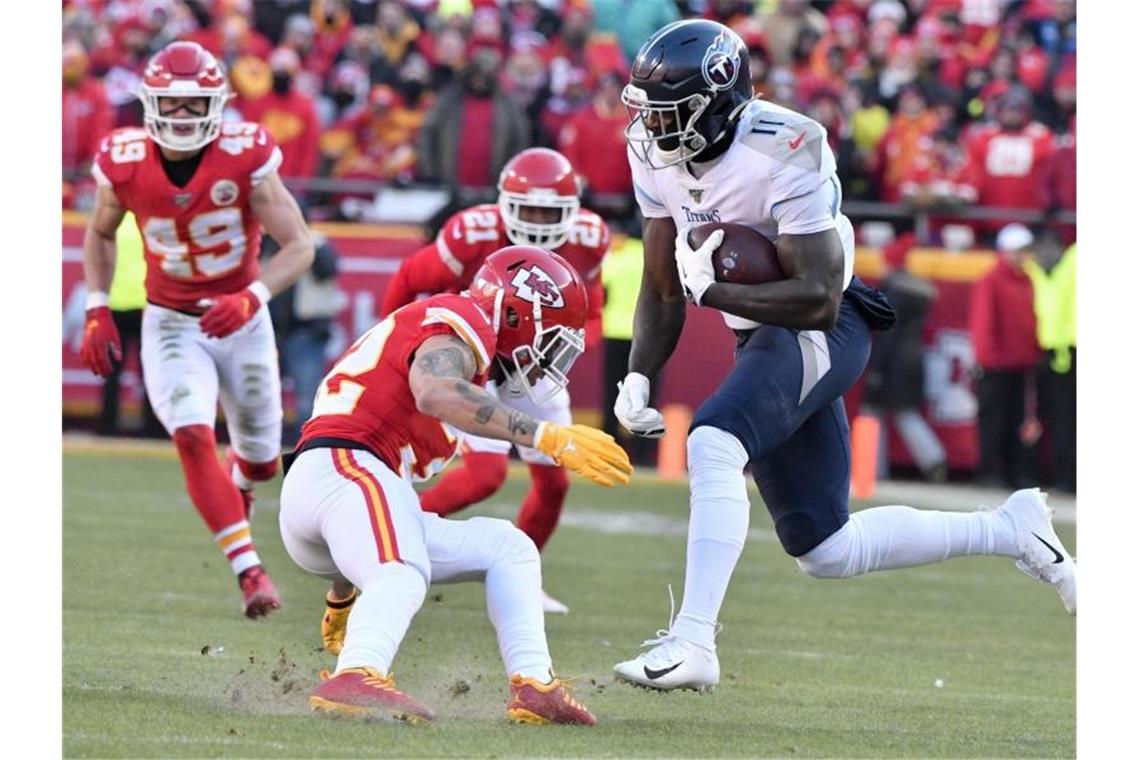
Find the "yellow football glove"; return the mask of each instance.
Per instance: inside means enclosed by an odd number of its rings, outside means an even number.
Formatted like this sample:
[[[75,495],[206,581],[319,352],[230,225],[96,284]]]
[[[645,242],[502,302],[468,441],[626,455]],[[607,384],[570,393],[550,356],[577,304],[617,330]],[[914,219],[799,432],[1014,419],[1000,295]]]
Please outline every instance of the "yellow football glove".
[[[326,610],[321,623],[321,634],[324,648],[332,654],[339,655],[342,650],[349,616],[358,594],[354,591],[351,596],[343,600],[337,600],[331,599],[331,592],[326,597]]]
[[[553,459],[558,464],[603,486],[609,487],[618,483],[627,484],[633,469],[627,454],[610,435],[585,425],[563,426],[543,421],[536,432],[534,448]]]

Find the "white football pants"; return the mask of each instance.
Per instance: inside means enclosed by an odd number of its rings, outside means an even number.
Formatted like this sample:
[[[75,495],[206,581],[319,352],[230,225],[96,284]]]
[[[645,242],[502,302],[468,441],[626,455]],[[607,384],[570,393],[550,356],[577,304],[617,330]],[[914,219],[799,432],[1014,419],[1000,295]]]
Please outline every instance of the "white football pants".
[[[187,425],[206,425],[213,429],[220,399],[233,449],[241,459],[255,464],[274,461],[280,453],[282,418],[281,387],[274,333],[267,306],[263,305],[248,323],[231,335],[220,339],[207,337],[200,330],[197,317],[148,303],[142,317],[141,357],[147,394],[156,415],[170,434]]]
[[[413,616],[421,606],[429,584],[484,580],[488,613],[497,634],[500,652],[508,673],[548,680],[551,667],[541,601],[541,561],[532,540],[506,520],[478,517],[465,520],[444,519],[421,510],[415,490],[375,456],[361,450],[322,449],[307,450],[297,457],[285,478],[281,492],[280,525],[286,551],[300,568],[326,579],[350,581],[361,591],[349,619],[344,647],[338,661],[338,669],[368,666],[387,674]]]

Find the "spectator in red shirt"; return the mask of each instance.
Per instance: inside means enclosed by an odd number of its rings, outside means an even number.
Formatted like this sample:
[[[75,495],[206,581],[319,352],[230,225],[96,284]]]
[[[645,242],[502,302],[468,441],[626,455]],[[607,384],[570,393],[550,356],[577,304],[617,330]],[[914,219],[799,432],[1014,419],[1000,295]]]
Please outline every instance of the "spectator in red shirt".
[[[1050,192],[1050,209],[1056,211],[1066,211],[1075,212],[1077,205],[1077,149],[1074,115],[1070,132],[1057,137],[1057,148],[1052,159],[1048,178],[1046,184]],[[1057,233],[1063,245],[1068,246],[1076,241],[1076,224],[1058,221],[1050,224],[1050,229]]]
[[[628,161],[615,161],[614,156],[621,155],[625,148],[624,131],[629,119],[621,100],[621,93],[624,82],[622,73],[614,71],[603,76],[591,104],[573,116],[562,129],[558,137],[559,150],[566,156],[580,176],[585,180],[588,193],[627,197],[632,193],[632,180]],[[591,207],[599,206],[598,201],[591,201]]]
[[[219,17],[208,27],[186,37],[191,41],[197,42],[215,55],[227,66],[243,54],[249,54],[263,59],[268,57],[272,50],[272,44],[262,34],[251,28],[248,20],[241,10],[234,8]]]
[[[429,182],[440,182],[458,188],[494,188],[502,168],[511,157],[528,146],[529,124],[525,115],[509,97],[498,91],[495,77],[501,60],[493,49],[478,49],[461,75],[461,84],[452,86],[440,94],[425,118],[417,143],[419,179]]]
[[[960,144],[958,131],[950,125],[922,140],[918,157],[900,185],[900,199],[911,204],[916,208],[937,213],[931,215],[930,231],[932,239],[922,243],[938,242],[941,228],[953,220],[951,212],[962,206],[977,203],[979,181],[976,169]]]
[[[1019,86],[1013,86],[999,97],[995,104],[996,125],[990,125],[977,130],[972,138],[969,150],[980,177],[979,202],[981,206],[1023,209],[1040,209],[1047,205],[1045,184],[1055,148],[1054,137],[1044,125],[1031,120],[1032,100],[1027,90]],[[992,231],[1000,228],[1004,222],[996,221],[984,225],[984,229]]]
[[[332,176],[388,180],[404,175],[409,175],[415,164],[414,140],[423,120],[423,113],[407,106],[400,95],[390,85],[374,85],[371,90],[367,105],[343,119],[323,134],[321,142],[326,155],[335,160]]]
[[[1023,225],[1013,224],[1002,228],[997,237],[998,257],[995,267],[974,285],[969,309],[969,329],[979,372],[977,386],[980,445],[980,473],[984,480],[996,480],[1009,489],[1024,488],[1032,483],[1032,465],[1025,434],[1027,382],[1040,359],[1033,299],[1033,285],[1022,266],[1032,256],[1033,236]]]
[[[593,12],[589,6],[581,3],[573,3],[566,6],[560,35],[547,48],[544,55],[550,70],[550,85],[552,94],[557,97],[563,95],[565,87],[571,83],[573,70],[578,70],[584,75],[581,80],[590,79],[595,80],[608,70],[626,70],[627,63],[615,36],[595,31]]]
[[[293,87],[293,80],[300,66],[299,58],[291,48],[279,48],[269,57],[273,83],[271,92],[249,103],[243,111],[244,118],[263,124],[281,148],[284,159],[278,171],[282,177],[312,177],[316,170],[320,127],[313,100]]]
[[[72,40],[63,46],[62,67],[62,114],[63,118],[62,147],[62,163],[64,175],[75,175],[82,174],[92,159],[102,138],[112,130],[113,115],[102,86],[98,80],[88,76],[88,57],[81,43]]]

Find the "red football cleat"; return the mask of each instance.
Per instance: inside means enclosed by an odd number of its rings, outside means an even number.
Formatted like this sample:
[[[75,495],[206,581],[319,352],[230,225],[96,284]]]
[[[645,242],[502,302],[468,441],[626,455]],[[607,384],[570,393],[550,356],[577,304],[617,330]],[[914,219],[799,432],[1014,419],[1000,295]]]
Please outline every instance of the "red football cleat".
[[[282,603],[270,578],[261,565],[257,565],[242,572],[237,578],[244,597],[245,615],[251,619],[265,616],[270,612],[281,607]]]
[[[383,676],[374,668],[346,668],[330,678],[327,671],[322,671],[321,676],[324,681],[309,698],[309,705],[315,711],[328,714],[356,717],[386,717],[415,724],[427,723],[434,719],[434,713],[427,707],[396,689],[394,678]]]
[[[550,684],[542,684],[535,680],[515,674],[511,677],[510,684],[511,697],[508,707],[508,718],[515,723],[540,724],[565,724],[593,726],[596,722],[595,716],[583,705],[571,697],[571,688],[557,677]]]

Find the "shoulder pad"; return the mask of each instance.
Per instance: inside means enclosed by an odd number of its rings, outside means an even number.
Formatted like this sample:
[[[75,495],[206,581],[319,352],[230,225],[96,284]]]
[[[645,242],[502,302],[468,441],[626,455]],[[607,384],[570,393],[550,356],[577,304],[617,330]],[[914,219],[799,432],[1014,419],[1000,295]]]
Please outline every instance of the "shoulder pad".
[[[125,127],[114,130],[104,137],[100,144],[94,160],[92,170],[100,184],[104,182],[115,185],[126,180],[133,175],[135,168],[146,156],[151,147],[146,131],[138,127]]]
[[[575,218],[575,224],[579,224],[598,225],[605,226],[604,220],[595,212],[584,207],[580,207]]]
[[[750,109],[742,119],[737,134],[740,141],[753,150],[779,162],[791,164],[812,171],[820,171],[824,161],[825,130],[818,122],[806,116],[765,102],[763,108]]]

